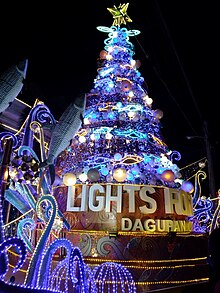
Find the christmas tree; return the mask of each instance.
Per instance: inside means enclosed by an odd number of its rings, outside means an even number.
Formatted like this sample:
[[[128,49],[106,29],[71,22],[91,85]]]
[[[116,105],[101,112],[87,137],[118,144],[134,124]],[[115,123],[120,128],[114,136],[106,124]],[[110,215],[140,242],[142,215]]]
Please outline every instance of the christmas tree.
[[[100,52],[97,64],[97,75],[94,81],[94,86],[87,95],[86,109],[84,115],[84,123],[74,138],[71,145],[58,159],[57,164],[58,174],[72,173],[76,183],[89,183],[93,182],[139,184],[146,184],[179,188],[183,181],[178,166],[173,162],[173,158],[180,159],[180,154],[169,149],[165,142],[161,132],[161,119],[164,113],[160,110],[152,108],[152,100],[149,96],[144,80],[139,69],[140,61],[134,58],[134,45],[130,42],[129,38],[137,35],[141,32],[137,30],[129,30],[122,26],[132,21],[127,14],[128,3],[108,10],[112,13],[114,21],[111,27],[98,26],[98,30],[108,34],[108,38],[104,42],[104,49]]]

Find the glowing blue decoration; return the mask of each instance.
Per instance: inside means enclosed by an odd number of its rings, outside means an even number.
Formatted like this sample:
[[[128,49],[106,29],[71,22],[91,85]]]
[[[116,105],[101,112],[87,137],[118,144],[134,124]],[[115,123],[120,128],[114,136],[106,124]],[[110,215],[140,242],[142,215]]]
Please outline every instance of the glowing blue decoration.
[[[94,135],[95,140],[99,140],[100,138],[100,134],[97,133],[95,134]]]
[[[102,156],[93,156],[87,160],[88,165],[91,167],[93,166],[94,167],[99,168],[97,167],[101,168],[104,164],[105,165],[110,162],[110,158],[109,158]]]
[[[26,259],[27,254],[27,250],[26,246],[24,242],[21,238],[14,237],[3,241],[4,242],[0,243],[0,279],[3,279],[4,275],[7,273],[8,269],[8,264],[7,249],[12,246],[16,246],[19,250],[19,260],[13,270],[13,273],[17,272],[22,266],[24,263]]]
[[[116,107],[119,109],[123,107],[121,106],[123,106],[121,102],[118,102],[116,105]]]
[[[134,176],[138,175],[140,171],[138,167],[136,165],[135,167],[131,169],[131,171]]]
[[[38,276],[39,274],[37,285],[43,288],[47,288],[52,290],[54,289],[58,289],[57,284],[57,283],[60,278],[59,279],[59,274],[62,274],[61,275],[65,273],[65,290],[67,293],[68,289],[68,279],[70,275],[69,268],[70,257],[72,252],[74,249],[74,247],[70,241],[66,239],[60,238],[59,239],[55,239],[50,245],[43,256],[42,257],[41,263],[39,269]],[[54,272],[52,269],[52,262],[54,253],[60,248],[65,248],[66,250],[66,254],[65,259],[61,261],[57,267],[56,267]],[[61,285],[61,283],[58,284]]]
[[[101,128],[94,129],[93,131],[94,135],[96,133],[105,134],[110,133],[113,128],[114,127],[99,127]]]
[[[32,253],[33,251],[33,246],[31,242],[31,238],[32,234],[31,231],[34,230],[34,229],[36,225],[35,221],[31,218],[25,218],[20,221],[19,221],[17,229],[17,236],[22,239],[23,239],[26,245],[29,252]]]
[[[111,132],[113,134],[117,136],[119,136],[129,138],[145,139],[147,138],[147,134],[143,133],[140,132],[132,129],[126,130],[113,129]]]
[[[167,169],[163,168],[158,168],[157,171],[158,174],[161,174]]]
[[[112,82],[110,82],[108,86],[110,87],[108,88],[113,88],[114,87],[114,83]]]
[[[207,227],[208,225],[211,221],[213,217],[212,210],[213,206],[213,202],[208,198],[209,199],[204,198],[200,198],[197,203],[196,207],[194,210],[194,215],[189,219],[195,219],[195,218],[199,221],[201,226],[203,226]]]
[[[82,254],[79,248],[77,247],[76,247],[71,251],[70,262],[70,277],[74,286],[76,290],[76,292],[79,292],[88,293],[88,284],[86,279],[85,266],[85,265]]]
[[[181,189],[185,191],[185,192],[192,193],[193,189],[194,191],[194,187],[193,184],[189,181],[184,181],[181,186]]]
[[[99,73],[102,77],[103,77],[107,75],[113,71],[115,69],[113,68],[104,68],[100,70]]]
[[[30,189],[30,187],[26,184],[22,184],[23,193],[30,207],[35,210],[36,206],[36,200],[34,196],[34,195]]]
[[[122,159],[122,155],[120,153],[116,153],[114,156],[114,158],[116,161],[120,161]]]
[[[86,175],[89,170],[91,168],[89,166],[85,166],[83,170]]]
[[[107,88],[106,86],[106,91],[109,92],[111,92],[111,87],[109,85]]]
[[[174,159],[178,161],[181,159],[181,154],[180,153],[176,151],[172,151],[172,153],[170,155],[170,160],[173,162]]]
[[[108,118],[113,120],[115,117],[115,116],[113,112],[109,112],[107,116]]]
[[[126,269],[123,265],[111,262],[106,262],[94,268],[93,271],[94,278],[97,285],[98,292],[112,292],[117,293],[121,292],[136,293],[136,286],[132,276],[128,269]]]
[[[108,168],[104,167],[102,167],[100,171],[102,175],[106,176],[109,172]]]
[[[41,211],[40,213],[41,207],[41,205],[43,201],[47,201],[51,204],[52,208],[51,216],[44,231],[41,236],[35,248],[34,252],[30,261],[28,271],[25,280],[25,285],[37,286],[39,275],[39,268],[42,260],[42,256],[44,252],[50,232],[53,226],[55,219],[57,215],[58,208],[56,200],[52,195],[43,195],[38,201],[36,205],[36,210],[39,217],[40,217]]]
[[[41,103],[40,103],[31,109],[31,110],[25,125],[24,133],[22,143],[21,145],[29,147],[26,152],[27,154],[29,150],[33,148],[34,134],[33,129],[31,129],[32,122],[36,122],[40,123],[39,125],[51,130],[56,123],[56,121],[53,116],[50,112],[49,108],[45,105]]]
[[[90,118],[92,117],[93,111],[89,110],[88,112],[88,108],[85,112],[84,117],[85,118],[89,119]]]
[[[129,37],[131,36],[135,36],[141,33],[140,32],[139,30],[127,30],[126,28],[122,28],[114,26],[108,27],[102,26],[98,26],[97,29],[102,32],[108,33],[108,37],[110,37],[103,42],[106,44],[105,49],[107,52],[109,46],[113,46],[115,43],[119,43],[119,42],[124,45],[122,46],[128,49],[129,53],[133,55],[132,48],[133,50],[133,45],[130,41],[129,43]]]
[[[138,104],[131,104],[127,105],[123,107],[121,106],[117,108],[118,112],[123,112],[121,111],[130,112],[143,111],[143,106]]]
[[[132,181],[134,179],[134,175],[132,173],[128,173],[127,175],[127,179],[130,181]]]

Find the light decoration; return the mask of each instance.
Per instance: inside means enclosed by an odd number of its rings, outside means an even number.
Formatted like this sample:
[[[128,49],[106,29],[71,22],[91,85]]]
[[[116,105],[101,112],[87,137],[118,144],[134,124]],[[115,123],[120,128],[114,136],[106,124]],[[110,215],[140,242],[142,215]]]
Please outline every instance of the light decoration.
[[[193,193],[194,189],[194,185],[189,181],[183,181],[181,185],[181,189],[185,191],[185,192],[192,193]]]
[[[89,169],[89,170],[87,174],[88,179],[92,182],[96,182],[100,179],[100,175],[98,170],[96,168],[93,168]]]
[[[8,258],[7,251],[9,247],[15,246],[18,250],[19,259],[16,265],[13,269],[13,273],[17,272],[23,265],[26,259],[27,255],[27,250],[26,246],[24,242],[21,238],[14,237],[10,237],[12,238],[9,238],[0,243],[0,280],[4,279],[4,275],[5,276],[7,272],[9,267],[8,264]]]
[[[127,11],[129,3],[125,3],[127,4],[121,4],[117,7],[116,8],[115,4],[113,8],[107,8],[113,16],[114,22],[113,20],[113,25],[117,25],[120,26],[122,24],[126,24],[126,22],[132,22],[131,18],[127,15]]]
[[[157,109],[154,111],[154,115],[157,119],[161,119],[163,116],[163,111],[159,109]]]
[[[122,159],[122,155],[118,153],[117,152],[114,156],[114,160],[116,161],[120,161]]]
[[[161,174],[161,178],[166,182],[173,182],[175,177],[174,172],[171,170],[166,170]]]
[[[31,233],[34,229],[36,225],[34,219],[30,218],[24,218],[18,223],[17,232],[17,236],[22,239],[23,239],[26,245],[29,252],[29,253],[33,253],[33,245],[31,241],[31,239],[32,233]]]
[[[70,266],[70,277],[74,287],[76,290],[76,292],[80,291],[85,293],[88,292],[88,288],[86,272],[86,266],[84,262],[82,254],[79,248],[78,247],[74,247],[71,253],[69,264]],[[94,283],[91,285],[94,286]]]
[[[132,276],[128,269],[123,266],[123,265],[112,262],[106,262],[104,263],[99,265],[93,269],[94,280],[95,280],[97,287],[97,293],[108,292],[112,292],[117,293],[122,292],[131,293],[135,293],[136,291],[136,286]]]
[[[28,272],[25,279],[25,285],[29,285],[36,286],[38,282],[40,275],[41,271],[39,269],[44,255],[47,242],[50,232],[53,226],[54,221],[57,215],[58,209],[57,203],[55,199],[52,195],[43,195],[38,201],[36,207],[36,211],[39,218],[44,218],[42,210],[42,204],[45,200],[51,204],[52,211],[51,209],[50,217],[49,221],[48,221],[45,229],[36,245],[35,249],[33,253],[32,258],[29,264],[28,271]]]
[[[75,185],[76,181],[76,176],[72,173],[66,173],[63,177],[63,182],[66,186],[70,186]]]
[[[79,142],[81,143],[85,143],[86,142],[86,138],[83,136],[79,136]]]
[[[105,59],[107,54],[108,53],[104,50],[103,49],[100,53],[100,57],[101,59]]]
[[[151,106],[153,102],[152,98],[151,98],[147,95],[146,94],[143,98],[143,99],[149,107],[150,106]]]
[[[87,179],[87,175],[84,173],[83,173],[79,175],[79,179],[81,182],[85,182]]]
[[[125,165],[130,165],[140,163],[142,160],[143,162],[143,157],[141,157],[137,155],[128,155],[124,156],[121,160],[121,164],[122,163]]]
[[[118,182],[124,182],[127,176],[127,174],[126,169],[122,168],[119,168],[115,169],[115,170],[113,174],[113,178]]]
[[[131,90],[128,94],[128,95],[130,98],[134,97],[134,92],[132,91]]]
[[[37,286],[46,289],[54,290],[61,289],[62,283],[62,279],[64,280],[65,292],[68,292],[68,282],[70,278],[72,282],[74,272],[69,269],[70,266],[71,256],[75,249],[75,248],[69,240],[62,238],[60,238],[53,241],[49,246],[45,252],[42,259],[39,270],[39,276]],[[54,253],[60,248],[65,248],[66,252],[65,258],[61,261],[59,263],[53,270],[52,267],[52,260]],[[76,284],[72,283],[73,287]]]

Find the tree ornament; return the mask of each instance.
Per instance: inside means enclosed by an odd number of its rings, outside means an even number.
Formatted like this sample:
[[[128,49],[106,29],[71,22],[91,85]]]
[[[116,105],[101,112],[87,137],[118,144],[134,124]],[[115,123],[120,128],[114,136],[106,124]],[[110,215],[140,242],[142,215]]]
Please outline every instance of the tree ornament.
[[[122,24],[126,24],[126,22],[132,22],[131,18],[127,15],[127,11],[129,3],[120,4],[117,8],[114,4],[114,7],[112,8],[107,8],[109,12],[113,15],[113,18],[114,20],[112,25],[115,26],[120,26]]]
[[[83,173],[79,175],[79,179],[81,182],[85,182],[87,179],[87,175],[84,173]]]
[[[140,60],[136,60],[135,65],[136,68],[138,68],[142,65],[141,64]]]
[[[121,87],[124,92],[128,92],[131,88],[131,83],[127,80],[123,80],[121,84]]]
[[[100,179],[100,175],[98,170],[96,168],[92,168],[88,171],[87,175],[88,179],[92,182],[96,182]]]
[[[194,188],[193,184],[189,181],[183,181],[181,187],[182,190],[189,193],[193,193],[194,189]]]
[[[171,170],[166,170],[161,174],[161,178],[166,182],[173,182],[175,177],[174,172]]]
[[[106,59],[106,57],[108,53],[107,51],[103,50],[99,52],[101,53],[99,55],[101,60],[102,59]]]
[[[113,178],[117,181],[120,182],[124,182],[127,177],[127,174],[126,169],[122,168],[119,168],[115,169],[115,170],[113,174]]]
[[[76,181],[76,176],[72,173],[69,172],[67,173],[63,176],[63,182],[66,186],[70,186],[75,185]]]
[[[154,117],[158,119],[161,119],[163,116],[163,111],[159,109],[156,109],[154,112]]]

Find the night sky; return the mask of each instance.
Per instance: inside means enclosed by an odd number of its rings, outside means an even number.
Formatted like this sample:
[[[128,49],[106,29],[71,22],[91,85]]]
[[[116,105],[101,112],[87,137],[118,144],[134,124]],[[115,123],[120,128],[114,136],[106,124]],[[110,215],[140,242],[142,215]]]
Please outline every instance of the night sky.
[[[134,59],[138,59],[142,62],[139,70],[147,85],[149,96],[154,100],[152,109],[161,109],[164,115],[161,121],[163,135],[170,149],[180,151],[182,158],[178,165],[182,167],[200,159],[206,156],[203,127],[205,120],[208,125],[213,156],[217,188],[220,188],[219,184],[220,171],[218,165],[220,161],[219,145],[220,137],[219,124],[218,87],[219,81],[215,78],[219,75],[217,63],[219,52],[217,45],[219,33],[218,29],[217,4],[212,1],[186,0],[136,0],[130,2],[127,13],[133,21],[127,25],[127,29],[136,29],[141,31],[140,35],[129,38],[135,48]],[[45,6],[32,1],[25,5],[15,7],[12,3],[1,9],[0,25],[1,29],[0,62],[0,73],[10,66],[26,57],[29,62],[25,84],[19,98],[32,105],[36,98],[42,100],[50,109],[57,120],[70,102],[77,96],[90,91],[97,74],[97,60],[99,53],[104,47],[104,41],[108,35],[97,30],[97,26],[111,26],[113,21],[112,16],[106,8],[125,3],[120,1],[100,0],[98,1],[81,1],[64,3],[60,2]],[[185,136],[196,136],[203,137],[187,140]]]

